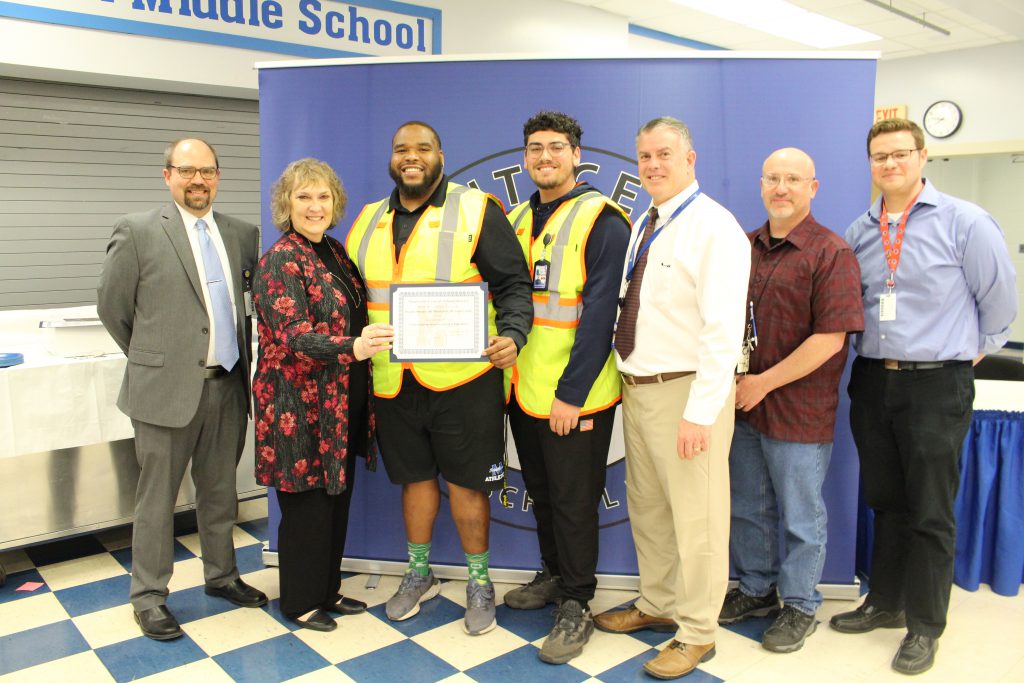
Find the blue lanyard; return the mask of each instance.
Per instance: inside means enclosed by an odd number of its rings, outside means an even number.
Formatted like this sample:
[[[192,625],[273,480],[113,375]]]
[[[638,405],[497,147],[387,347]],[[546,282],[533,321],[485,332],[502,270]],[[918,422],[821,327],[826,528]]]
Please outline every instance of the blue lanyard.
[[[664,229],[684,211],[702,192],[698,189],[675,210],[661,228],[659,228],[641,245],[639,245],[639,239],[634,245],[630,256],[629,265],[626,275],[626,282],[631,281],[636,264],[636,262],[651,245]],[[641,234],[645,231],[649,220],[649,214],[645,218],[643,224],[638,228]]]

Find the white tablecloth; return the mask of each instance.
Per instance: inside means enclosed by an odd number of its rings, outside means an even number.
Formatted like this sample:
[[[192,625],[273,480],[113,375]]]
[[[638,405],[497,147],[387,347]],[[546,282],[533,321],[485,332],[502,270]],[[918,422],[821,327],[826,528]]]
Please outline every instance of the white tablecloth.
[[[0,312],[0,352],[24,354],[25,364],[0,369],[0,458],[106,442],[134,437],[130,421],[115,405],[126,362],[122,353],[83,358],[68,358],[52,355],[47,349],[46,331],[38,329],[40,320],[57,320],[67,317],[95,317],[93,307]]]

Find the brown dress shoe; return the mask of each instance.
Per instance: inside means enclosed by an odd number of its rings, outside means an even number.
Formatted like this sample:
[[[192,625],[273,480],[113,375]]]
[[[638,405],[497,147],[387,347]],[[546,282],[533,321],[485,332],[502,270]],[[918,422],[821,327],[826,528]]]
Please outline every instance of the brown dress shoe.
[[[661,632],[675,632],[677,628],[675,622],[671,619],[655,617],[642,613],[635,605],[623,610],[605,612],[594,617],[594,624],[600,630],[612,633],[630,633],[645,629]]]
[[[644,664],[643,668],[647,673],[656,678],[666,680],[682,677],[692,672],[698,665],[713,658],[715,654],[715,644],[697,645],[691,645],[672,640],[670,644],[655,657]]]

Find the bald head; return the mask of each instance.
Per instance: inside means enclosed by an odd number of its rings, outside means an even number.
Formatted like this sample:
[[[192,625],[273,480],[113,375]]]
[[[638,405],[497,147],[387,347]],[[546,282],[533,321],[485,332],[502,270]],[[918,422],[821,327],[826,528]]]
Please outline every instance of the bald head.
[[[809,215],[811,201],[816,194],[818,182],[815,178],[815,169],[813,161],[807,153],[797,148],[783,148],[772,153],[763,164],[761,184],[761,196],[768,214],[771,233],[773,237],[784,237]]]

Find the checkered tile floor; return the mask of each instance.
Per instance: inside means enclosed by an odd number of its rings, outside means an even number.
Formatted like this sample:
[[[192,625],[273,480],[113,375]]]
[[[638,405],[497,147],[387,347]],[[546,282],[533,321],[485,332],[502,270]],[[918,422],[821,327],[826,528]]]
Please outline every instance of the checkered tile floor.
[[[498,629],[473,639],[460,628],[465,601],[465,582],[445,582],[440,597],[424,604],[419,616],[404,622],[388,622],[382,604],[398,585],[399,577],[382,577],[376,590],[365,589],[366,576],[350,575],[344,579],[343,592],[372,606],[366,614],[340,618],[338,630],[325,634],[298,629],[282,616],[277,606],[277,570],[263,567],[260,550],[267,536],[266,501],[244,502],[235,534],[239,570],[247,582],[265,591],[273,599],[266,609],[244,609],[205,595],[197,535],[177,536],[175,569],[168,603],[187,635],[170,642],[156,642],[141,636],[127,603],[131,543],[126,529],[4,553],[0,557],[10,576],[0,591],[0,681],[192,681],[445,681],[514,682],[651,681],[639,668],[666,641],[665,634],[610,635],[596,631],[583,655],[564,666],[548,666],[537,660],[537,651],[552,624],[550,610],[515,611],[498,604]],[[850,603],[827,601],[818,615],[823,623],[799,653],[778,656],[762,650],[757,642],[768,620],[747,622],[718,634],[717,656],[687,678],[687,683],[725,681],[729,683],[906,681],[887,666],[903,634],[886,630],[862,636],[842,636],[823,625],[831,614],[851,608]],[[984,589],[973,594],[954,589],[950,623],[935,669],[920,678],[927,681],[1024,682],[1024,596],[1001,598]],[[633,601],[635,593],[601,590],[592,605],[596,612]],[[498,601],[513,586],[497,584]]]

